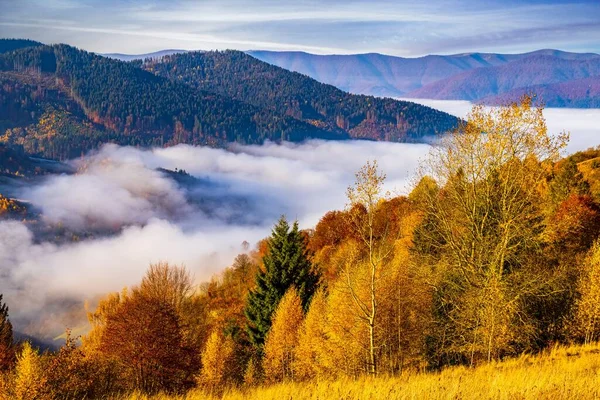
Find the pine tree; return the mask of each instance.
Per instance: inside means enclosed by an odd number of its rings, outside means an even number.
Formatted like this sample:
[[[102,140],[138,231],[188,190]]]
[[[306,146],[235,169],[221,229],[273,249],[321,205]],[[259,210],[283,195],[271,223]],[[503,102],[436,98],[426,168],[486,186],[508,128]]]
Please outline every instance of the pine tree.
[[[256,281],[257,285],[255,289],[249,293],[245,313],[248,320],[247,328],[250,340],[258,349],[262,349],[266,335],[270,328],[272,316],[281,299],[290,287],[295,287],[301,300],[303,309],[306,310],[320,278],[312,269],[309,252],[307,249],[304,237],[299,229],[296,221],[291,228],[283,215],[274,228],[268,244],[268,251],[263,258],[264,270],[259,271]]]
[[[3,297],[0,293],[0,371],[6,370],[12,365],[14,358],[13,336],[12,325],[8,317],[8,306],[1,301]]]
[[[292,286],[281,300],[273,317],[273,321],[272,326],[266,338],[264,349],[263,369],[266,380],[270,382],[278,382],[293,379],[293,371],[292,366],[294,362],[294,358],[295,350],[298,344],[298,333],[303,321],[303,312],[300,298],[296,290]]]

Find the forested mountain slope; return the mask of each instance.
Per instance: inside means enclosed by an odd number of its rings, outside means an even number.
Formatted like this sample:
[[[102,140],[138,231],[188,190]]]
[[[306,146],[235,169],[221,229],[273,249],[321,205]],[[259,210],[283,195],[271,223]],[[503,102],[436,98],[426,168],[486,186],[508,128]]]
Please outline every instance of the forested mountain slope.
[[[337,140],[349,137],[393,141],[420,141],[425,136],[440,134],[453,128],[459,123],[455,117],[417,104],[349,94],[301,75],[259,61],[241,52],[233,51],[183,54],[142,61],[125,62],[100,56],[65,45],[44,46],[36,42],[0,40],[0,48],[13,49],[0,55],[0,142],[22,146],[29,153],[60,159],[75,157],[106,142],[140,146],[166,146],[181,143],[216,146],[225,146],[230,142],[258,144],[266,140],[277,141],[284,140],[296,142],[312,138]]]
[[[309,138],[344,139],[348,137],[344,131],[327,131],[287,116],[281,116],[270,110],[258,108],[217,94],[199,90],[144,71],[132,64],[106,58],[65,45],[23,48],[0,56],[0,102],[3,106],[0,115],[4,143],[23,145],[27,151],[55,158],[73,157],[102,143],[109,141],[130,145],[169,145],[185,143],[221,146],[229,142],[260,143],[267,139],[299,141]]]
[[[271,110],[281,115],[288,115],[331,132],[344,131],[354,138],[395,141],[420,141],[424,136],[435,135],[450,130],[456,126],[457,120],[448,114],[423,106],[409,102],[358,95],[349,94],[330,85],[324,85],[309,77],[267,64],[239,51],[225,51],[221,52],[194,52],[170,55],[158,60],[146,60],[143,66],[146,70],[151,71],[160,76],[167,77],[203,90],[213,92],[263,108]]]

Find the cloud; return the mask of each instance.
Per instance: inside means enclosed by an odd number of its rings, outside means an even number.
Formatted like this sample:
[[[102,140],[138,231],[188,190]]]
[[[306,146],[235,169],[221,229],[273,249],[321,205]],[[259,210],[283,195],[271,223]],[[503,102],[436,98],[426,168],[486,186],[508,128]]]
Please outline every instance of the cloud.
[[[48,237],[48,230],[26,221],[0,221],[0,290],[9,304],[16,328],[32,334],[52,336],[82,318],[60,319],[67,300],[80,310],[82,301],[138,283],[150,262],[166,261],[186,265],[200,283],[226,267],[242,249],[242,242],[247,241],[252,244],[269,235],[271,227],[282,213],[299,221],[302,228],[312,228],[325,213],[346,206],[345,189],[354,182],[354,174],[366,161],[376,159],[387,176],[386,189],[396,194],[406,194],[410,189],[417,166],[430,150],[430,145],[359,141],[310,141],[302,144],[266,144],[262,146],[232,145],[228,150],[184,145],[146,150],[110,145],[71,163],[77,170],[77,174],[47,177],[15,190],[41,212],[44,223],[73,230],[83,238],[78,242],[67,242]],[[571,131],[571,140],[568,151],[572,152],[600,144],[600,110],[545,109],[549,132]],[[418,100],[425,104],[464,118],[472,105],[466,101]],[[185,170],[189,175],[166,172],[158,168]],[[92,232],[94,236],[87,238],[84,232]]]
[[[544,47],[561,47],[566,50],[583,51],[600,51],[599,44],[591,39],[600,32],[597,22],[600,12],[600,6],[596,0],[582,0],[577,2],[533,0],[486,1],[473,4],[454,0],[434,0],[421,4],[388,0],[360,1],[286,2],[268,0],[244,1],[235,0],[175,1],[158,0],[151,2],[135,0],[125,2],[92,0],[84,2],[65,0],[40,1],[36,0],[0,0],[0,29],[3,36],[27,37],[50,42],[65,42],[98,52],[142,53],[170,48],[183,48],[189,50],[235,48],[240,49],[301,50],[319,53],[345,53],[380,52],[397,55],[416,56],[428,53],[444,53],[478,51],[529,51]]]
[[[73,163],[79,168],[79,173],[72,175],[53,176],[39,185],[25,188],[19,197],[29,201],[39,207],[47,221],[54,224],[60,223],[72,229],[82,230],[87,228],[96,229],[109,229],[125,225],[146,223],[150,218],[173,218],[188,214],[193,211],[186,202],[185,193],[177,187],[176,183],[158,171],[146,168],[143,164],[114,158],[106,158],[108,154],[100,153],[81,161]]]
[[[60,319],[60,311],[66,302],[81,308],[82,301],[135,284],[141,279],[149,263],[163,261],[186,265],[195,276],[197,283],[204,281],[231,263],[245,240],[252,244],[269,235],[272,226],[281,214],[300,221],[301,227],[312,228],[326,211],[345,207],[345,188],[354,182],[354,173],[368,160],[377,159],[388,176],[387,189],[400,193],[406,192],[419,159],[428,152],[428,145],[353,141],[335,142],[312,141],[302,144],[295,144],[252,146],[234,145],[228,150],[182,145],[170,148],[145,150],[108,145],[82,159],[72,161],[76,174],[47,177],[18,190],[19,196],[41,212],[42,224],[73,230],[83,238],[78,242],[55,240],[53,231],[29,222],[0,220],[0,289],[9,305],[16,328],[30,334],[53,336],[77,319]],[[184,169],[189,175],[162,171],[157,168]],[[86,232],[94,234],[87,239]]]
[[[556,135],[562,132],[566,132],[570,133],[570,140],[566,149],[566,153],[568,154],[583,150],[600,145],[600,114],[600,109],[547,108],[543,111],[549,134]],[[456,100],[404,99],[441,110],[458,117],[465,118],[473,105],[468,101]]]

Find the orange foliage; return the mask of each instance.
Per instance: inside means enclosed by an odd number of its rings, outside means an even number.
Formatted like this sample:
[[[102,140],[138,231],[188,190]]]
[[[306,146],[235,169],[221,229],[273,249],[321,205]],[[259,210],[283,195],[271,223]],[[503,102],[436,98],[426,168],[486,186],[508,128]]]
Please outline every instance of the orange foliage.
[[[565,250],[584,251],[589,248],[600,232],[600,209],[590,196],[573,194],[560,204],[556,212],[553,216],[548,226],[548,232],[549,240],[556,243]]]
[[[172,304],[135,293],[121,304],[114,313],[109,314],[100,341],[100,351],[118,362],[123,371],[125,381],[129,382],[132,389],[137,389],[148,393],[162,391],[172,392],[184,390],[194,384],[193,375],[198,369],[197,361],[193,350],[184,344],[179,318]]]

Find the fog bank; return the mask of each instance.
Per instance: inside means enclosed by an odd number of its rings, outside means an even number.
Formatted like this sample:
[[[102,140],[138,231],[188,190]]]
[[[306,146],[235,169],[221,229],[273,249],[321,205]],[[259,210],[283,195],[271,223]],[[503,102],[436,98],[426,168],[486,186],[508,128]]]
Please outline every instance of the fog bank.
[[[354,180],[354,174],[366,161],[376,159],[388,177],[386,189],[398,194],[407,193],[419,160],[428,152],[428,145],[358,141],[336,142],[312,141],[302,144],[247,146],[235,145],[229,150],[181,145],[172,148],[146,150],[110,145],[70,163],[79,171],[72,175],[51,176],[17,191],[20,198],[27,201],[41,213],[41,224],[71,231],[81,237],[79,242],[59,241],[35,235],[35,225],[20,221],[0,221],[0,292],[4,293],[16,329],[37,335],[41,328],[35,321],[40,315],[56,317],[48,307],[55,302],[59,308],[65,298],[77,300],[88,299],[138,283],[150,262],[165,261],[187,265],[198,283],[205,280],[231,263],[245,240],[252,245],[269,234],[272,226],[280,215],[285,214],[291,220],[298,219],[302,228],[312,228],[325,212],[345,207],[345,190]],[[53,335],[59,334],[71,320],[56,323],[40,322]]]

